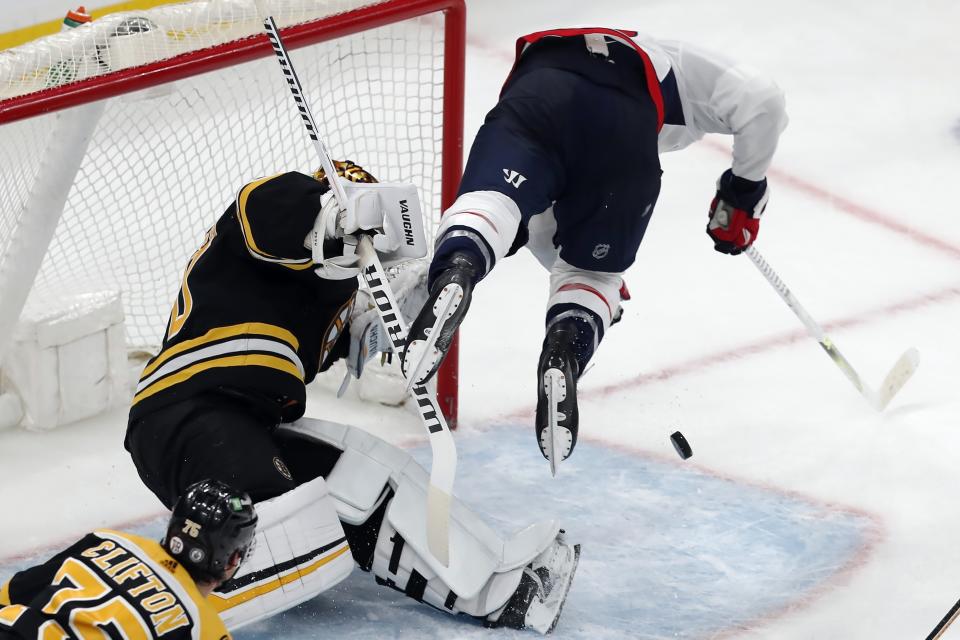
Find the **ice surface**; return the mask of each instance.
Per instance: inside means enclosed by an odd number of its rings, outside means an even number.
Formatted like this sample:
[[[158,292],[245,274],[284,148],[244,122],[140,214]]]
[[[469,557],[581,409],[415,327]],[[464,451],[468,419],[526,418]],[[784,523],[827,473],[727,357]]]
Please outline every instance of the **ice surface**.
[[[476,511],[489,515],[502,534],[558,514],[570,541],[582,544],[581,561],[556,636],[582,639],[631,637],[647,639],[703,637],[779,613],[856,566],[877,537],[876,524],[869,516],[779,491],[722,478],[674,460],[591,442],[582,442],[554,480],[536,445],[532,428],[512,423],[459,438],[461,475],[460,491]],[[315,637],[320,628],[329,637],[352,639],[389,637],[434,639],[484,637],[532,637],[536,634],[485,630],[477,621],[432,610],[374,582],[371,575],[357,570],[346,582],[299,608],[236,633],[237,640],[266,640],[283,636],[295,640]],[[138,533],[159,538],[165,521],[161,518],[136,528]],[[31,558],[0,566],[0,578],[5,579],[13,569],[43,558]],[[429,463],[429,448],[419,447],[413,454],[424,463]]]

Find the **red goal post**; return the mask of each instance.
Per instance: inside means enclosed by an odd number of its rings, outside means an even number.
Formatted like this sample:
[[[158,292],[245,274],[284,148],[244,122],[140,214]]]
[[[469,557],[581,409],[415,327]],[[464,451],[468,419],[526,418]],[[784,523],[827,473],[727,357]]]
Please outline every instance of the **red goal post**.
[[[252,0],[209,0],[110,15],[72,31],[44,38],[0,54],[0,360],[22,310],[76,291],[105,288],[122,292],[129,348],[148,351],[157,347],[185,262],[241,183],[287,169],[309,170],[315,162],[279,73],[256,65],[276,65]],[[283,0],[274,7],[265,2],[280,26],[333,155],[351,158],[385,180],[412,180],[421,188],[428,235],[432,233],[440,213],[454,201],[462,169],[465,33],[464,0]],[[438,377],[437,397],[451,427],[457,423],[457,350],[453,348]]]

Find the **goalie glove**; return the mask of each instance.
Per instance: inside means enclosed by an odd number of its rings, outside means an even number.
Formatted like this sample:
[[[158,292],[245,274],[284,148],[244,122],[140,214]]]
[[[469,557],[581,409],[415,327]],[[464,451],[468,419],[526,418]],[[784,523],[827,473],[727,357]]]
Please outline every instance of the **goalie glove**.
[[[344,279],[357,276],[360,268],[359,257],[354,250],[359,234],[372,235],[374,249],[379,253],[384,268],[409,260],[426,256],[427,249],[418,194],[415,185],[396,183],[356,183],[338,177],[346,195],[346,206],[342,208],[331,191],[325,195],[320,214],[308,239],[319,277],[331,279]],[[343,249],[330,254],[331,246]]]
[[[739,254],[756,240],[759,229],[760,219],[768,200],[767,179],[757,182],[737,177],[728,168],[717,181],[717,191],[709,210],[709,220],[706,231],[714,241],[716,251],[733,255]]]
[[[350,319],[350,346],[347,367],[348,373],[341,386],[338,396],[342,395],[347,389],[350,378],[360,378],[366,364],[380,353],[388,354],[393,352],[391,341],[379,319],[379,315],[370,294],[365,290],[359,290]],[[427,265],[425,261],[413,261],[398,272],[389,276],[391,286],[399,304],[401,315],[409,317],[423,306],[427,298]]]

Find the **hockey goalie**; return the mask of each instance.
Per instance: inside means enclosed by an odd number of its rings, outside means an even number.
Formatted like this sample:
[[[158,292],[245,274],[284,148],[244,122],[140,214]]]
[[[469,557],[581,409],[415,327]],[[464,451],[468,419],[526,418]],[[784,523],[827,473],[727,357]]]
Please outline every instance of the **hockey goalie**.
[[[361,233],[369,234],[386,267],[411,257],[410,224],[421,225],[418,195],[412,185],[380,183],[353,162],[335,163],[350,204],[341,212],[325,175],[289,172],[245,184],[187,264],[160,351],[143,369],[132,405],[125,444],[145,484],[169,508],[193,482],[206,478],[224,482],[252,496],[259,516],[255,549],[236,577],[213,593],[213,603],[230,629],[235,629],[306,601],[343,580],[356,564],[382,584],[441,610],[480,618],[486,625],[551,631],[556,624],[579,558],[579,546],[568,543],[556,522],[539,522],[505,540],[460,502],[451,510],[449,566],[443,566],[427,551],[426,508],[427,473],[406,452],[355,427],[303,418],[307,384],[339,358],[348,358],[348,368],[358,375],[376,351],[380,321],[357,291],[358,257],[351,251],[351,240]],[[409,269],[398,290],[402,310],[418,309],[425,297],[425,274]],[[422,231],[412,244],[424,256]],[[392,205],[403,199],[406,211]]]

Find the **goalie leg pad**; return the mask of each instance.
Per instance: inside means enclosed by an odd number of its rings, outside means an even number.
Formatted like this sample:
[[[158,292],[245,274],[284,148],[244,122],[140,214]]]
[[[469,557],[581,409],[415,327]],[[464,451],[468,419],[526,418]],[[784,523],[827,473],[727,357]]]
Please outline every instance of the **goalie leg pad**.
[[[429,475],[407,452],[359,429],[321,420],[303,419],[280,429],[335,447],[343,452],[326,480],[341,520],[352,527],[364,523],[387,502],[383,521],[377,533],[372,568],[379,580],[433,605],[450,611],[486,615],[503,606],[518,585],[523,568],[552,544],[560,528],[554,520],[529,525],[505,540],[459,500],[454,499],[451,509],[450,538],[450,567],[444,567],[430,553],[427,546],[426,503]]]
[[[277,497],[257,504],[258,526],[253,550],[236,576],[213,592],[209,599],[229,629],[234,630],[293,607],[336,585],[349,575],[354,566],[348,543],[334,505],[323,478],[317,478]]]
[[[392,525],[386,518],[380,528],[373,559],[372,570],[378,583],[397,590],[416,600],[453,613],[464,613],[472,616],[483,617],[497,611],[507,603],[519,585],[524,570],[520,567],[505,571],[492,573],[479,591],[468,598],[461,597],[434,571],[424,555],[415,550]]]

